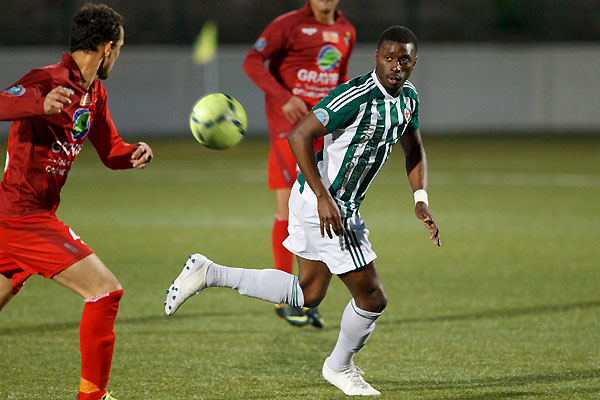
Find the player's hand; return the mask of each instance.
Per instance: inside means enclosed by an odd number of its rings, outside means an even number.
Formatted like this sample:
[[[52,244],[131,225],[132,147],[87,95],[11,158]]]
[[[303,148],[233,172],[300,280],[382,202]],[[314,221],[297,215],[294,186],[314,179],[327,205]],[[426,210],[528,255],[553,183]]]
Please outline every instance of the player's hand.
[[[148,144],[144,142],[138,142],[135,146],[134,150],[132,153],[130,161],[131,161],[133,168],[137,168],[142,169],[146,167],[153,159],[153,154],[152,150]]]
[[[436,224],[432,216],[424,202],[418,202],[415,207],[415,213],[417,217],[421,220],[430,233],[430,239],[434,241],[434,246],[441,246],[441,242],[439,229]]]
[[[333,239],[332,230],[335,235],[339,236],[343,235],[343,226],[339,209],[337,205],[329,193],[322,198],[318,198],[318,212],[320,220],[320,227],[321,235],[324,239],[326,231],[329,238]]]
[[[309,110],[303,100],[296,96],[293,96],[281,107],[286,117],[290,124],[294,125],[307,115]]]
[[[60,114],[64,106],[72,103],[69,97],[74,94],[73,89],[67,89],[61,86],[57,86],[48,93],[45,98],[43,105],[45,115]]]

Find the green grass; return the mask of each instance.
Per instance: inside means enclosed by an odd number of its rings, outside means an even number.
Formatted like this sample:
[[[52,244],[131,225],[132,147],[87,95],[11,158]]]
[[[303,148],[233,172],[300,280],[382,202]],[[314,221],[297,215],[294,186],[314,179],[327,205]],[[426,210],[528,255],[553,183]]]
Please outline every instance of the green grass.
[[[541,137],[425,138],[430,174],[430,207],[440,227],[443,246],[435,249],[413,211],[412,195],[405,176],[402,151],[398,147],[370,189],[361,211],[366,222],[390,302],[373,335],[355,361],[367,372],[366,379],[382,392],[381,399],[598,399],[600,391],[600,296],[598,289],[600,210],[600,139],[592,137]],[[190,300],[173,318],[163,316],[164,289],[176,277],[188,253],[200,251],[224,265],[271,267],[270,232],[274,210],[274,196],[266,190],[267,142],[249,140],[226,152],[208,151],[190,140],[151,141],[157,159],[145,171],[110,171],[102,166],[89,143],[77,160],[65,187],[59,217],[69,224],[116,274],[126,289],[116,324],[117,339],[109,387],[118,399],[341,399],[346,396],[323,381],[319,369],[336,342],[340,317],[350,295],[336,279],[320,308],[328,324],[323,330],[293,328],[276,319],[273,306],[226,289],[212,289]],[[79,377],[78,326],[83,302],[79,297],[51,281],[35,276],[0,314],[0,399],[74,399]]]

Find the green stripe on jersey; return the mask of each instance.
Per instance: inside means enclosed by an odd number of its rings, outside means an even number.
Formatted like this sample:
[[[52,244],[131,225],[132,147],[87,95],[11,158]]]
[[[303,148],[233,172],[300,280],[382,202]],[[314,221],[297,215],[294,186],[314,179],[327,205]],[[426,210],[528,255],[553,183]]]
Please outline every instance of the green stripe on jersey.
[[[356,213],[371,182],[388,158],[392,147],[405,132],[413,133],[418,127],[418,95],[412,84],[407,81],[400,95],[396,98],[390,96],[379,82],[373,71],[341,85],[334,89],[314,107],[313,111],[326,128],[330,134],[326,135],[322,158],[318,164],[320,174],[329,185],[328,189],[340,208],[343,216],[350,216]],[[303,177],[299,176],[299,181],[303,181]]]

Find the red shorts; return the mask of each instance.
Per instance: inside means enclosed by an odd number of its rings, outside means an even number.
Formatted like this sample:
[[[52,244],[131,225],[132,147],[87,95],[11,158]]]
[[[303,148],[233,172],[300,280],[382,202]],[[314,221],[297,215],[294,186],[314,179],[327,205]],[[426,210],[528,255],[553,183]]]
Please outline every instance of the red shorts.
[[[269,190],[284,189],[291,189],[300,171],[298,167],[295,159],[288,142],[287,137],[281,137],[271,142],[268,163],[268,184]],[[315,151],[318,152],[323,146],[323,138],[319,138],[314,141]]]
[[[0,218],[0,274],[12,280],[13,293],[17,293],[27,278],[33,274],[40,274],[46,278],[50,278],[80,260],[92,254],[91,250],[69,227],[59,220],[53,212],[43,213],[20,217]]]

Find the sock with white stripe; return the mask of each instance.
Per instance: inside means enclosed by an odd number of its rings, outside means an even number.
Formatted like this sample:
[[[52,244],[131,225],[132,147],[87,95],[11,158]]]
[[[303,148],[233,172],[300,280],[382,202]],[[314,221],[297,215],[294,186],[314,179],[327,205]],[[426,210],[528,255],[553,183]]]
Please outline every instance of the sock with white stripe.
[[[243,295],[256,298],[278,304],[285,303],[295,307],[302,307],[304,303],[303,293],[296,276],[290,274],[279,270],[271,269],[265,269],[261,270],[257,269],[233,268],[213,263],[207,268],[206,281],[208,287],[227,287],[236,290]]]
[[[353,365],[353,357],[366,343],[375,328],[375,321],[382,313],[371,312],[363,310],[357,307],[352,298],[345,309],[342,317],[340,333],[335,348],[327,360],[327,366],[334,371],[341,372],[349,368]]]

